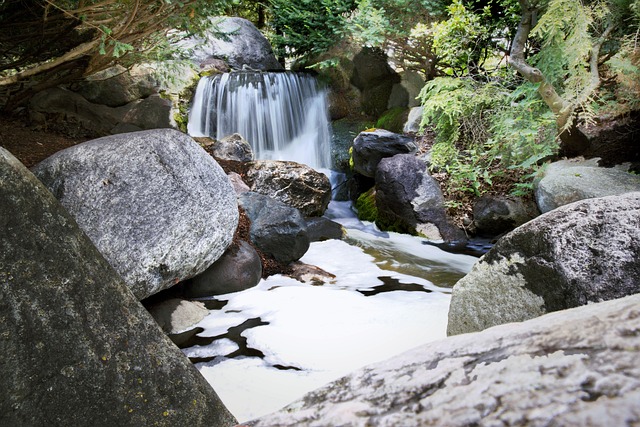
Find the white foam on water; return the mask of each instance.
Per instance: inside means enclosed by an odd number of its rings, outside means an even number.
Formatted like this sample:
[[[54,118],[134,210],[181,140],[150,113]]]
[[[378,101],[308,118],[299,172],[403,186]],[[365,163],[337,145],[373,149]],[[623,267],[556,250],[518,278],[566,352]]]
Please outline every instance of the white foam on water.
[[[230,359],[220,357],[210,362],[197,364],[198,369],[211,384],[232,413],[243,422],[277,410],[306,393],[365,365],[385,359],[417,346],[446,336],[446,325],[450,296],[445,289],[424,279],[379,268],[374,258],[360,248],[338,240],[313,243],[301,261],[318,266],[337,276],[333,281],[322,286],[312,286],[278,274],[261,281],[256,287],[216,298],[229,301],[223,309],[214,311],[197,326],[206,329],[199,336],[218,336],[230,327],[239,325],[248,319],[258,318],[269,324],[248,329],[242,333],[251,348],[259,350],[264,354],[264,359],[253,357]],[[418,284],[433,292],[391,291],[367,297],[357,291],[381,285],[380,277],[391,277],[402,283]],[[226,340],[206,346],[184,349],[185,354],[194,357],[218,356],[235,351],[236,345]],[[423,250],[426,257],[447,256],[455,265],[459,255],[446,254],[439,249],[403,242],[407,250]],[[456,268],[467,265],[465,256]]]

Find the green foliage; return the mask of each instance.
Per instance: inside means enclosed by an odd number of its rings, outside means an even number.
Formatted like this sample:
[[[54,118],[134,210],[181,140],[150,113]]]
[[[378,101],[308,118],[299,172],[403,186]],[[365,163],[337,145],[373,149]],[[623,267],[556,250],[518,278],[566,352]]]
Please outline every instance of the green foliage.
[[[270,25],[273,32],[270,37],[277,55],[284,57],[305,58],[323,53],[337,42],[345,31],[347,17],[356,6],[355,0],[269,0],[269,9],[271,17]]]
[[[483,189],[491,186],[496,175],[508,168],[532,172],[540,161],[554,154],[557,150],[555,119],[542,100],[537,96],[536,87],[529,83],[523,83],[512,93],[502,84],[496,82],[486,83],[460,78],[441,77],[433,80],[426,85],[421,94],[424,109],[422,127],[431,126],[436,130],[436,141],[432,149],[432,169],[445,171],[449,176],[449,189],[481,195]]]
[[[433,38],[433,46],[442,62],[453,75],[462,75],[468,72],[478,61],[481,51],[484,47],[482,41],[487,38],[486,28],[481,23],[482,16],[475,14],[464,6],[461,0],[454,0],[452,4],[448,7],[449,19],[440,22],[432,26]]]

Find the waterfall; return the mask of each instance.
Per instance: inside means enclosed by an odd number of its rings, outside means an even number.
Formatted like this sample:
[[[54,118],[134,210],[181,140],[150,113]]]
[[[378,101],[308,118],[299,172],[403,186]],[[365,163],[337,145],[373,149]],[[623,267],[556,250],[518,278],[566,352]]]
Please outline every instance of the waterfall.
[[[233,72],[202,78],[198,84],[189,116],[188,131],[191,136],[207,136],[218,139],[234,133],[239,133],[250,143],[257,159],[291,160],[316,168],[327,168],[331,167],[330,139],[331,139],[325,90],[320,90],[314,77],[306,74],[287,72],[272,73],[256,72]]]

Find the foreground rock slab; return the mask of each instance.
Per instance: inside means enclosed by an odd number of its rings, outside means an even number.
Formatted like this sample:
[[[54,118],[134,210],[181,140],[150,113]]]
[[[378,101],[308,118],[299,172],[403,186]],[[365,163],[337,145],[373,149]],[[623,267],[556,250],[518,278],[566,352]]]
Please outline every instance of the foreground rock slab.
[[[33,171],[73,216],[99,250],[122,277],[140,300],[202,272],[222,255],[231,242],[238,222],[238,212],[236,195],[224,171],[191,137],[175,130],[159,129],[105,137],[84,143],[57,153],[37,165]]]
[[[62,206],[32,174],[4,149],[0,148],[0,355],[0,426],[140,426],[147,425],[170,426],[229,426],[235,421],[206,381],[166,336]]]
[[[506,235],[474,265],[470,273],[457,282],[453,289],[449,313],[448,334],[452,335],[480,330],[503,323],[526,320],[546,313],[596,302],[618,298],[640,292],[640,191],[623,195],[584,200],[564,206],[540,216]]]
[[[477,333],[457,336],[422,346],[384,362],[362,369],[309,394],[280,411],[246,424],[250,426],[498,426],[590,426],[637,425],[640,421],[640,295],[554,313],[519,324],[502,325]]]

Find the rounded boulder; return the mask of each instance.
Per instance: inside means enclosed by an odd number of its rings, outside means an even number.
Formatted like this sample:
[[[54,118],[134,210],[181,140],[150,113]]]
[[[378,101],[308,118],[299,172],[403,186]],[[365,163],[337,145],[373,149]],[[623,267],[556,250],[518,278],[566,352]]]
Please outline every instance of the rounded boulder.
[[[83,230],[127,284],[138,299],[142,299],[202,272],[221,256],[230,244],[238,222],[237,200],[228,178],[220,166],[190,137],[176,130],[159,129],[104,137],[75,146],[57,153],[37,165],[33,171],[73,216]]]

